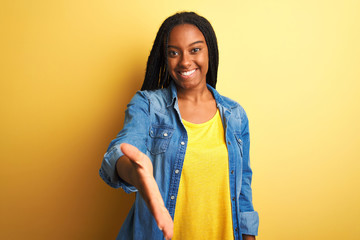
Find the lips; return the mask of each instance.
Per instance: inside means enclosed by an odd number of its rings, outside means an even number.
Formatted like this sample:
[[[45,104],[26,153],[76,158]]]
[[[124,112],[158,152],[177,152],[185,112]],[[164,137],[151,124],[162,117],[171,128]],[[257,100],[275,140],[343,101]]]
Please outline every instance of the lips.
[[[189,76],[193,74],[196,70],[197,69],[193,69],[193,70],[183,72],[179,71],[178,73],[182,76],[188,77]]]

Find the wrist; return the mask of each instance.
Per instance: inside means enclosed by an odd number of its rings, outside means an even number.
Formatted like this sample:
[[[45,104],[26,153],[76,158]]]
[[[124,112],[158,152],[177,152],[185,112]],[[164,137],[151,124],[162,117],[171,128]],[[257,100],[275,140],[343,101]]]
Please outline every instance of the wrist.
[[[243,234],[243,236],[242,234],[243,240],[255,240],[256,239],[255,236],[251,235],[247,235]]]

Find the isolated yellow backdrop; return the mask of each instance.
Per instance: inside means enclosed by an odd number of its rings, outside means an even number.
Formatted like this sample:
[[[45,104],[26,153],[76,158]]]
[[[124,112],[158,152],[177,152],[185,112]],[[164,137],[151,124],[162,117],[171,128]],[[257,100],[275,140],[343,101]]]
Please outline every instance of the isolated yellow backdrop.
[[[177,11],[193,10],[209,19],[217,33],[220,51],[220,64],[217,88],[221,93],[238,101],[246,110],[250,120],[254,205],[260,216],[259,239],[269,240],[338,239],[360,239],[360,149],[360,43],[360,2],[356,0],[313,0],[297,1],[293,0],[255,1],[244,0],[222,1],[131,1],[109,0],[97,1],[1,0],[0,5],[0,110],[1,168],[0,239],[114,239],[130,207],[134,196],[112,189],[103,183],[97,173],[103,156],[110,141],[122,127],[125,107],[142,82],[147,58],[157,30],[164,19]]]

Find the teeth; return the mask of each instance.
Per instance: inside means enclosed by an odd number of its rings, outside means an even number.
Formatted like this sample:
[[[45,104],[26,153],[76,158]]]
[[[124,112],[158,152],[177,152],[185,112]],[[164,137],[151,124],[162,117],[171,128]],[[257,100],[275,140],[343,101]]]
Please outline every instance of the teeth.
[[[188,76],[195,72],[195,69],[187,72],[180,72],[181,75]]]

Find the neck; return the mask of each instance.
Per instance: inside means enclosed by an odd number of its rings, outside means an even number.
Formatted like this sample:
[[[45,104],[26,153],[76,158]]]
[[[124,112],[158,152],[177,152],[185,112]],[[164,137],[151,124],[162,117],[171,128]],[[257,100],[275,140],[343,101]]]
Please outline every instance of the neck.
[[[210,99],[208,98],[213,98],[212,94],[206,85],[205,86],[198,89],[185,89],[178,87],[177,88],[177,95],[179,100],[182,101],[188,101],[196,103],[196,102],[200,102],[206,100]]]

